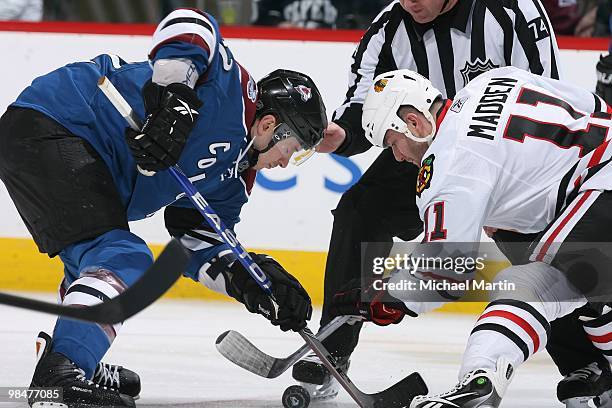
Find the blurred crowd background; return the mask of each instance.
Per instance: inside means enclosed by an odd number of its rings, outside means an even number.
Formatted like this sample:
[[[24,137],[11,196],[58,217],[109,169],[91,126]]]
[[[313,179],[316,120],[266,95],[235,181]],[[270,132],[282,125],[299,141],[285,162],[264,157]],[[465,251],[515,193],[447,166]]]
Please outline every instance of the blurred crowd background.
[[[366,29],[377,14],[392,0],[0,0],[0,20],[55,21],[86,21],[123,23],[156,23],[171,10],[178,7],[195,7],[205,10],[215,16],[222,25],[249,25],[287,27],[343,29]],[[612,23],[611,15],[612,7],[612,0],[541,0],[548,13],[557,34],[585,37],[595,36],[599,37],[610,36]]]

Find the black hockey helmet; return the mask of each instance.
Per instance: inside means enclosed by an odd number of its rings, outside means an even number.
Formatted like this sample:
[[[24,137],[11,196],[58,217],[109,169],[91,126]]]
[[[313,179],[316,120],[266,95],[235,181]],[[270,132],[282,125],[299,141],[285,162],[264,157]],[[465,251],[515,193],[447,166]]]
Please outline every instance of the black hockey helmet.
[[[297,165],[301,164],[313,154],[316,147],[322,140],[324,131],[328,124],[326,109],[319,91],[310,77],[300,72],[279,69],[269,74],[258,82],[258,98],[256,112],[256,117],[260,118],[268,114],[274,115],[278,123],[272,140],[266,151],[282,140],[295,137],[303,149],[292,156],[292,162]]]

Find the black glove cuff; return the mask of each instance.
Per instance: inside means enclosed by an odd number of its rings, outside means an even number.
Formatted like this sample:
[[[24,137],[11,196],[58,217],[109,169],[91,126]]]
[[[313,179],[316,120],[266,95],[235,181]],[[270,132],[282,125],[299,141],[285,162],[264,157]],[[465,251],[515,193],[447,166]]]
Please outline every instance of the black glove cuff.
[[[174,95],[183,100],[192,108],[198,110],[202,105],[202,103],[197,96],[196,91],[187,85],[180,83],[172,83],[167,86],[163,86],[148,80],[143,87],[142,92],[145,108],[145,112],[149,114],[159,110],[163,103],[164,99],[170,98]]]
[[[244,295],[248,280],[252,279],[241,263],[237,260],[235,260],[224,273],[226,279],[229,283],[228,290],[228,294],[240,302],[244,304]]]
[[[181,99],[188,103],[191,108],[198,110],[202,105],[202,103],[198,97],[196,91],[187,85],[180,83],[171,83],[166,88],[166,92],[173,94],[177,96]]]
[[[161,101],[165,91],[165,87],[162,86],[155,83],[150,80],[148,80],[145,84],[142,89],[142,95],[145,107],[145,111],[147,114],[154,111],[158,110],[161,104]]]

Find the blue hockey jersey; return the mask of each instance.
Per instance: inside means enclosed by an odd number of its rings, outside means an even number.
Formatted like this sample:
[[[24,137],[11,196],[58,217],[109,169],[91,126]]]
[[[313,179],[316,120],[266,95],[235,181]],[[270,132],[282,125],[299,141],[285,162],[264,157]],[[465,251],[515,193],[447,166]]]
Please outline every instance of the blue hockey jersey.
[[[37,110],[54,119],[74,134],[87,140],[100,155],[110,169],[130,221],[142,219],[168,205],[192,207],[179,186],[166,170],[150,178],[140,174],[124,139],[126,123],[96,85],[100,77],[105,76],[111,81],[140,117],[144,118],[144,106],[141,94],[142,87],[152,76],[152,63],[159,59],[186,58],[193,62],[200,76],[196,92],[203,104],[199,111],[199,119],[188,140],[179,162],[180,166],[230,229],[238,222],[241,208],[246,201],[254,180],[254,171],[249,168],[245,150],[248,143],[248,134],[254,119],[257,92],[255,80],[233,59],[230,50],[225,47],[215,20],[207,14],[193,10],[184,9],[175,11],[163,20],[154,35],[149,62],[129,63],[114,55],[100,55],[92,60],[70,64],[34,80],[32,84],[22,92],[13,105]],[[197,264],[218,254],[224,245],[207,246]]]

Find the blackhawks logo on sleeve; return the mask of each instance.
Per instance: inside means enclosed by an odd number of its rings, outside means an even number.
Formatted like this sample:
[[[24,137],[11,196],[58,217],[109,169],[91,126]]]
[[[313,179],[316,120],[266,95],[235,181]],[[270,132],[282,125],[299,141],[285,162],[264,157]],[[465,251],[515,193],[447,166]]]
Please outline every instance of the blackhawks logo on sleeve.
[[[433,166],[435,158],[434,154],[432,154],[422,161],[422,165],[419,171],[417,179],[416,190],[416,194],[420,197],[422,192],[426,189],[429,188],[433,174]]]

